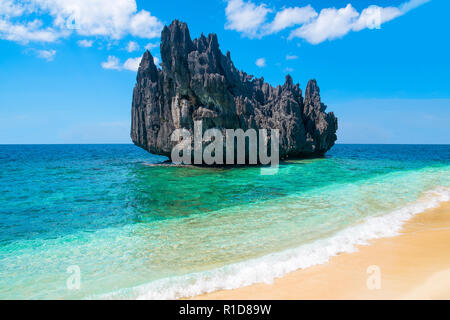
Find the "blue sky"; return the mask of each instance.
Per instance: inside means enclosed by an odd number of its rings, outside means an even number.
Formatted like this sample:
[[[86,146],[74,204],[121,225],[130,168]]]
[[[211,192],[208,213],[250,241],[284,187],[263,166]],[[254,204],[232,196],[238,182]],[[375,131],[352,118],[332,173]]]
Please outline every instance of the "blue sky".
[[[129,133],[132,90],[140,57],[147,47],[159,60],[159,36],[162,26],[176,19],[187,22],[193,38],[202,33],[217,33],[222,51],[229,50],[236,67],[256,76],[262,76],[273,85],[282,84],[288,72],[303,89],[310,78],[318,79],[323,100],[340,120],[339,143],[450,143],[450,45],[448,39],[450,2],[442,0],[318,1],[245,0],[153,1],[117,0],[0,0],[0,143],[130,143]]]

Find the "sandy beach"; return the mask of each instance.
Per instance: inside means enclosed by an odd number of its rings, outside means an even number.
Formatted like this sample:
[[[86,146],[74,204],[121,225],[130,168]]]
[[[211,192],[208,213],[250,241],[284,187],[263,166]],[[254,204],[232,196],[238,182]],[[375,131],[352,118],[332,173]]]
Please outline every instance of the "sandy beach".
[[[450,299],[450,202],[442,204],[439,208],[431,209],[415,216],[405,224],[400,235],[392,238],[378,239],[373,241],[367,246],[360,246],[358,252],[341,254],[332,258],[327,264],[315,266],[310,268],[294,272],[282,278],[275,280],[273,284],[258,284],[233,290],[216,292],[196,297],[194,299],[229,299],[233,300],[260,299],[284,299],[288,300],[309,299]]]

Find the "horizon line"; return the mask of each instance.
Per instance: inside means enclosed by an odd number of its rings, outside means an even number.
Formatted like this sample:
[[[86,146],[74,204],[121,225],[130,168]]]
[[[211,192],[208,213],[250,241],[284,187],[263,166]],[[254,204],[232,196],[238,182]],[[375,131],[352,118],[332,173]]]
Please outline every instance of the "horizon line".
[[[129,145],[136,146],[132,143],[0,143],[0,146],[53,146],[76,145]],[[337,143],[334,145],[450,145],[450,143]]]

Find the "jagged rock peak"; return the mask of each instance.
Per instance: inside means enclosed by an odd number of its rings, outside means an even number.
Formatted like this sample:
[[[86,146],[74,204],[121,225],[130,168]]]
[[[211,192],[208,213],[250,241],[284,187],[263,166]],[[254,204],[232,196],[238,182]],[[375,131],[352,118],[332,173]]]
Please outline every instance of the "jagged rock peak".
[[[158,74],[157,67],[154,62],[154,58],[151,53],[147,50],[144,54],[141,60],[140,65],[138,72],[138,79],[143,79],[141,78],[147,77],[152,81],[156,81]]]
[[[210,128],[227,129],[280,129],[280,158],[323,156],[334,144],[337,139],[337,120],[333,113],[325,113],[326,106],[321,102],[319,88],[315,80],[308,81],[304,100],[299,84],[294,85],[292,77],[287,75],[284,85],[274,87],[264,81],[264,78],[256,78],[236,69],[231,59],[231,53],[222,54],[216,33],[206,36],[202,33],[199,38],[192,40],[187,24],[175,19],[170,26],[164,27],[161,37],[161,70],[154,65],[152,54],[146,50],[141,62],[133,95],[131,136],[134,143],[150,152],[170,157],[174,144],[170,138],[175,129],[183,128],[192,132],[194,121],[202,121],[204,131]]]

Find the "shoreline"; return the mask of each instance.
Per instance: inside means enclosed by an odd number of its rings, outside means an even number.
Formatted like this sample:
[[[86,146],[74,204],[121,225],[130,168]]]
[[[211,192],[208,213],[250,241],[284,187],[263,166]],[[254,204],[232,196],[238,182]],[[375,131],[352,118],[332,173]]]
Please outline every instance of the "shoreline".
[[[231,290],[223,290],[190,298],[196,300],[247,300],[251,299],[264,300],[330,299],[334,300],[347,299],[450,299],[450,230],[450,202],[442,202],[439,207],[426,210],[417,214],[405,222],[399,235],[394,237],[371,240],[368,245],[357,245],[358,251],[353,253],[343,253],[333,257],[327,263],[295,271],[275,280],[272,284],[258,284]],[[368,281],[372,288],[368,289]],[[379,283],[381,288],[376,288]]]

